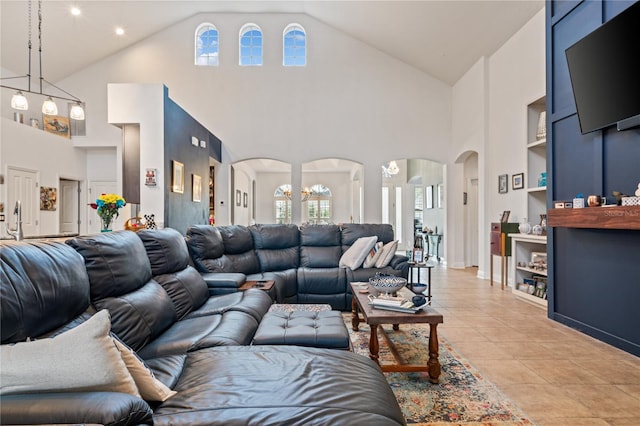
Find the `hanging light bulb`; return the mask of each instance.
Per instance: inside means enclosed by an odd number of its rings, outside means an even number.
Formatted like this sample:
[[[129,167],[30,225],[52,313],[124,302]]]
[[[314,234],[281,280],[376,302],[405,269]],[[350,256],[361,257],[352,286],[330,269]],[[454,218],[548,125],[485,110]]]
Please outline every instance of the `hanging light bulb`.
[[[11,106],[13,109],[20,110],[28,110],[28,102],[26,98],[22,92],[21,91],[17,91],[13,96],[11,102]]]
[[[85,112],[81,104],[78,102],[71,107],[70,112],[70,118],[76,120],[84,120],[85,118]]]
[[[57,106],[53,100],[52,97],[48,97],[44,102],[42,106],[42,113],[48,115],[56,115],[58,114],[58,110]]]

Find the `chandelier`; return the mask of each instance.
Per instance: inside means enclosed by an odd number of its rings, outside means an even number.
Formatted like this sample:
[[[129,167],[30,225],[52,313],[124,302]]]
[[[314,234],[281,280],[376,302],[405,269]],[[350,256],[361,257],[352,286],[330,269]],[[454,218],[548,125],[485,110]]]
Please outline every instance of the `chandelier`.
[[[85,120],[85,113],[80,99],[45,79],[42,73],[42,0],[38,0],[38,48],[39,70],[39,91],[31,91],[31,68],[32,46],[32,2],[29,0],[28,5],[28,71],[26,75],[15,77],[9,77],[3,78],[0,80],[18,79],[27,78],[27,88],[25,89],[4,85],[0,85],[0,87],[15,90],[17,92],[12,96],[11,103],[11,107],[18,111],[24,111],[29,109],[28,101],[23,93],[29,93],[44,96],[46,98],[42,106],[42,113],[49,115],[58,115],[58,108],[53,98],[63,100],[74,102],[69,112],[69,118],[76,120]],[[69,97],[55,95],[43,92],[43,83],[46,83]]]
[[[313,194],[313,191],[311,190],[307,187],[306,187],[301,190],[301,201],[304,202],[308,200]],[[289,200],[291,200],[292,195],[291,186],[287,185],[283,192],[284,196]]]
[[[382,170],[383,176],[388,178],[398,174],[400,170],[395,160],[394,160],[382,165]]]

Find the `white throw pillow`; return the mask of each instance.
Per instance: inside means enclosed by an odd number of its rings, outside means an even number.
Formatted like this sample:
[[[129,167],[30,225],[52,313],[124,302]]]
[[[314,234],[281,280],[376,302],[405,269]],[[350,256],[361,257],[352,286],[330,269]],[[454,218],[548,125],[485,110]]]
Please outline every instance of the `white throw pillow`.
[[[339,267],[347,267],[353,270],[358,269],[362,264],[366,256],[377,241],[377,236],[372,236],[370,237],[362,237],[357,239],[344,253],[341,257],[339,263]]]
[[[367,255],[363,263],[363,268],[369,268],[374,267],[377,260],[382,253],[383,243],[381,242],[376,242]]]
[[[26,393],[65,391],[73,392],[88,391],[110,391],[127,393],[140,397],[137,387],[110,335],[110,318],[108,310],[102,310],[78,326],[55,337],[0,346],[0,395]]]
[[[396,252],[398,244],[398,240],[394,240],[384,245],[381,251],[381,253],[376,262],[375,265],[376,268],[382,268],[388,266]]]
[[[131,348],[116,338],[112,338],[116,346],[119,351],[126,366],[133,378],[142,398],[147,401],[165,401],[177,393],[169,388],[157,379],[151,371]]]

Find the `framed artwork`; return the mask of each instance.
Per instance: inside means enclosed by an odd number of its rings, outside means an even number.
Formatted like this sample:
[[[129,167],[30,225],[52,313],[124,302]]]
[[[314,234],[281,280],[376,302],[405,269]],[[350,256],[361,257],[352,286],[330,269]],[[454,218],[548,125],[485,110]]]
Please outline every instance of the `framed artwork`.
[[[55,211],[57,208],[57,188],[53,187],[40,187],[40,211]]]
[[[172,192],[180,193],[184,193],[184,164],[180,162],[173,160],[172,163]]]
[[[522,189],[524,186],[523,180],[524,178],[524,173],[520,173],[518,174],[514,174],[512,177],[512,189],[516,190],[517,189]]]
[[[201,176],[194,174],[192,176],[192,201],[195,202],[201,202],[202,196],[202,180]]]
[[[430,209],[434,208],[433,203],[433,185],[428,185],[430,186],[426,186],[426,209]]]
[[[241,202],[242,194],[240,190],[236,189],[235,193],[236,197],[236,206],[241,206]]]
[[[418,263],[422,263],[424,260],[424,251],[423,249],[415,248],[413,249],[412,258],[413,262]]]
[[[156,186],[157,184],[157,179],[156,181],[157,173],[157,169],[153,168],[147,168],[145,171],[145,185],[148,186]]]
[[[507,193],[508,191],[508,174],[498,175],[498,192],[501,193]]]
[[[443,184],[438,184],[437,187],[437,207],[440,209],[444,207],[444,189]]]
[[[67,138],[71,137],[70,133],[69,118],[67,117],[55,115],[49,115],[43,114],[43,127],[45,131]]]
[[[510,213],[510,211],[508,210],[504,211],[503,212],[501,218],[501,223],[507,223]]]
[[[244,192],[243,195],[243,207],[246,208],[248,207],[248,193]]]

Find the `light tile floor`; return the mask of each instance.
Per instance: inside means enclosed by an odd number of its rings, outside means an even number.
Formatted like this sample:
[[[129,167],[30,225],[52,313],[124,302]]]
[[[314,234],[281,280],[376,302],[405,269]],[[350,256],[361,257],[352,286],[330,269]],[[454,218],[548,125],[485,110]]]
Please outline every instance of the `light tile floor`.
[[[498,282],[491,288],[490,281],[476,278],[477,268],[461,270],[451,269],[439,265],[432,270],[432,305],[444,315],[444,323],[438,328],[439,334],[506,395],[517,404],[540,426],[640,425],[640,358],[604,343],[547,318],[546,310],[515,298],[509,287],[502,291]]]

